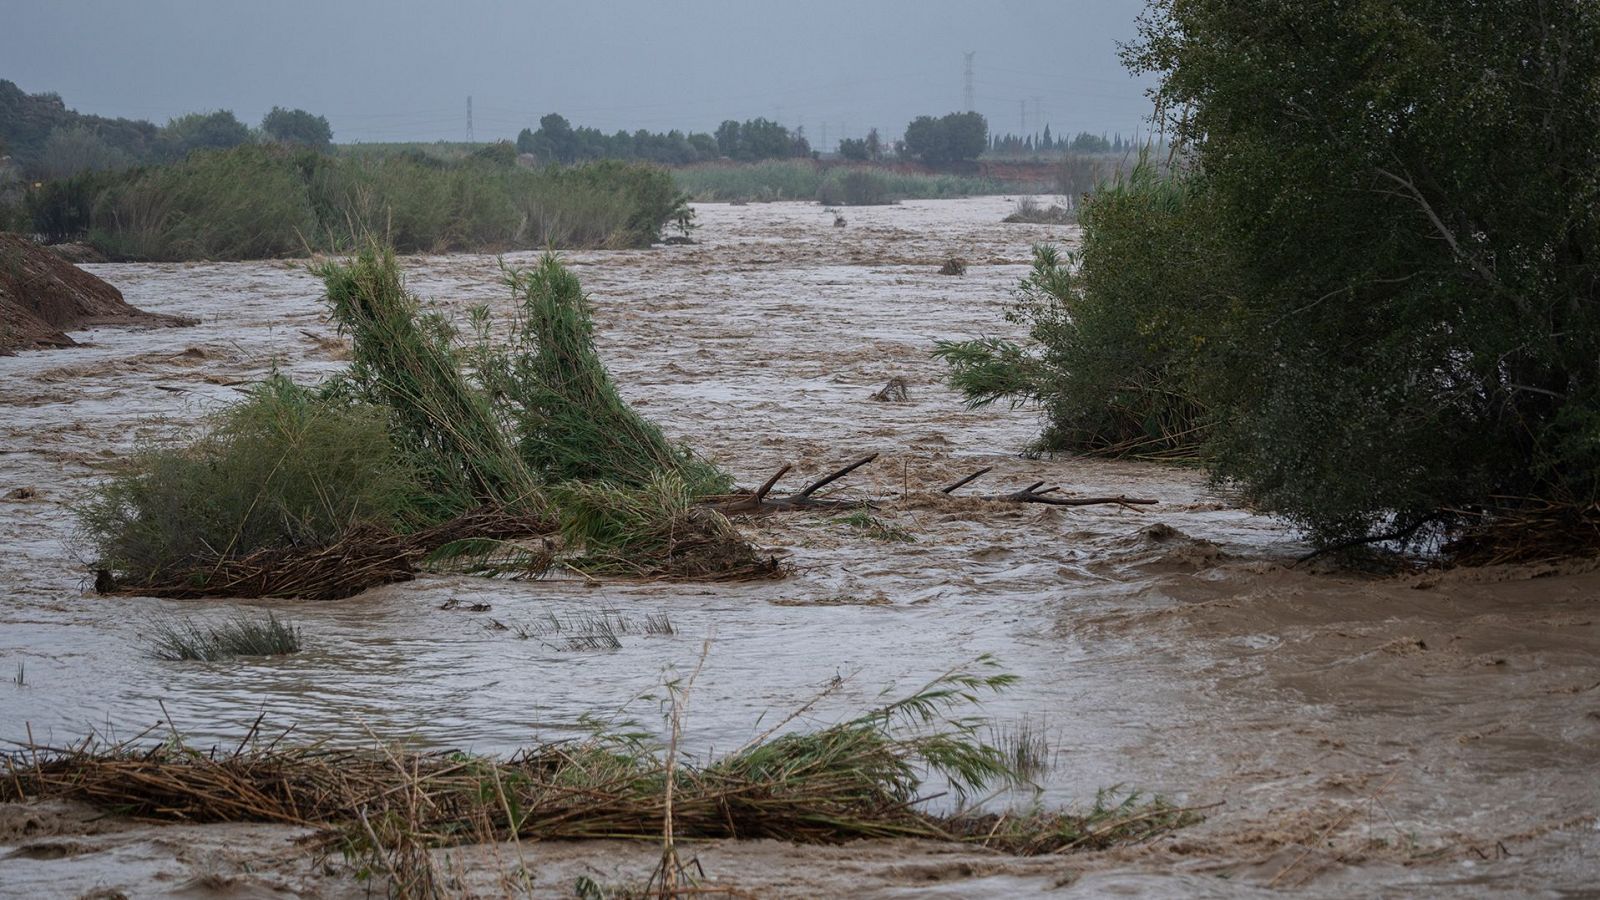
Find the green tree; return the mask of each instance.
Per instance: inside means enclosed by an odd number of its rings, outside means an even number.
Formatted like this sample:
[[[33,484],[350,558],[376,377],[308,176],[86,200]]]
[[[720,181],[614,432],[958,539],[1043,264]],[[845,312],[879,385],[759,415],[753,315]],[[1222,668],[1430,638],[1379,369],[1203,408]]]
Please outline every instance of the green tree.
[[[840,156],[846,159],[856,161],[865,161],[870,158],[866,139],[856,139],[846,138],[839,141],[838,152]]]
[[[133,160],[127,153],[113,146],[90,127],[79,124],[56,128],[46,141],[36,171],[47,179],[63,178],[89,171],[100,171],[119,168],[132,164]]]
[[[168,160],[179,160],[196,150],[229,148],[251,142],[250,129],[239,121],[230,110],[222,110],[211,113],[191,113],[172,120],[161,130],[157,142],[160,154]]]
[[[330,146],[332,142],[332,130],[326,118],[300,109],[290,109],[274,106],[263,118],[261,128],[269,139],[283,143],[296,144],[321,149]]]
[[[1135,71],[1157,73],[1167,130],[1185,143],[1194,160],[1196,184],[1240,268],[1228,325],[1209,364],[1205,392],[1217,415],[1210,451],[1216,476],[1242,486],[1260,505],[1292,518],[1325,544],[1353,540],[1428,523],[1460,524],[1462,511],[1495,510],[1509,497],[1537,498],[1579,509],[1600,499],[1600,127],[1600,4],[1575,0],[1410,0],[1372,5],[1326,0],[1159,0],[1124,56]]]
[[[988,132],[987,123],[983,116],[975,112],[950,113],[938,119],[929,116],[919,116],[907,126],[904,141],[906,153],[926,163],[934,165],[976,160],[988,148]]]

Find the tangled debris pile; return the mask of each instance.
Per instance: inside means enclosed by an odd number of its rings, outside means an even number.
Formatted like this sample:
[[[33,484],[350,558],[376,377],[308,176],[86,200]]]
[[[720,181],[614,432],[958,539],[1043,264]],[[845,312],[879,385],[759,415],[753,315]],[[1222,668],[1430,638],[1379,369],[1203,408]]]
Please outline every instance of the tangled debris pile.
[[[345,854],[402,883],[427,882],[428,848],[515,839],[661,838],[664,826],[679,838],[770,838],[807,843],[837,843],[861,838],[906,837],[975,844],[1026,856],[1139,842],[1197,821],[1196,811],[1131,795],[1117,803],[1102,795],[1091,810],[1077,814],[1034,807],[1003,814],[964,811],[942,814],[919,809],[930,793],[947,788],[965,799],[983,790],[1026,782],[1001,749],[981,741],[982,720],[953,713],[1013,683],[1015,676],[978,670],[995,662],[982,656],[973,665],[950,670],[913,693],[847,721],[810,731],[783,731],[810,703],[733,752],[699,762],[679,756],[675,741],[664,745],[635,734],[601,733],[580,741],[536,746],[507,759],[452,753],[340,750],[324,746],[284,747],[278,740],[245,742],[232,752],[202,752],[169,742],[142,749],[134,742],[105,747],[25,748],[0,763],[0,802],[62,797],[145,818],[190,822],[272,822],[321,827],[320,848]]]
[[[334,317],[354,345],[349,371],[313,390],[274,376],[243,402],[213,415],[191,443],[144,452],[80,507],[80,521],[97,557],[97,590],[152,595],[340,598],[429,569],[537,576],[556,564],[588,574],[670,578],[749,578],[781,575],[781,563],[745,541],[722,516],[693,499],[727,490],[727,476],[685,447],[675,446],[622,400],[594,349],[591,313],[577,280],[551,255],[530,272],[507,274],[521,304],[501,345],[487,310],[474,311],[476,342],[466,344],[443,316],[427,310],[406,290],[392,251],[371,245],[346,262],[319,265]]]

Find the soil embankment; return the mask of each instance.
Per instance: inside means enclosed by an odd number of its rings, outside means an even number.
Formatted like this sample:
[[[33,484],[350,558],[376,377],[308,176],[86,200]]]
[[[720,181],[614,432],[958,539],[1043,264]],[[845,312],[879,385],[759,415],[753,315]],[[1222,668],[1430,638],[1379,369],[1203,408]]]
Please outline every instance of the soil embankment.
[[[148,313],[127,304],[118,288],[25,238],[10,234],[0,234],[0,354],[10,354],[17,350],[76,346],[77,342],[66,332],[97,326],[139,325],[144,326],[191,326],[195,321],[179,317]]]

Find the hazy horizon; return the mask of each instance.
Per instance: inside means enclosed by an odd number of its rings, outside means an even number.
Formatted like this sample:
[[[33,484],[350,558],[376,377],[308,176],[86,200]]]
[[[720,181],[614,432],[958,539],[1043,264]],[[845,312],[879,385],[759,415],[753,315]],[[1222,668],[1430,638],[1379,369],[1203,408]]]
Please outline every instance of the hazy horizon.
[[[964,52],[974,52],[974,106],[997,132],[1124,133],[1147,129],[1149,80],[1130,77],[1117,60],[1117,42],[1132,39],[1143,0],[1065,3],[1034,0],[849,3],[833,0],[801,4],[712,0],[674,5],[627,0],[600,5],[539,3],[509,9],[494,3],[352,2],[329,4],[292,0],[271,6],[167,0],[47,4],[1,0],[0,74],[30,93],[53,92],[79,112],[164,121],[184,113],[228,109],[252,126],[275,104],[327,115],[338,142],[463,140],[467,135],[467,97],[472,97],[473,138],[480,141],[511,138],[549,111],[602,130],[711,131],[721,120],[766,117],[804,130],[817,147],[876,128],[895,138],[913,116],[962,110]]]

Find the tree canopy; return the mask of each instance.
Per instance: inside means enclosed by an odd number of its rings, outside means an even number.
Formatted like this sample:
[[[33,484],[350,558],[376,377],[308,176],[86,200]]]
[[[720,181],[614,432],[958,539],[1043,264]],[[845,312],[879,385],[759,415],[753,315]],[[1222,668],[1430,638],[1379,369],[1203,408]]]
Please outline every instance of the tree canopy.
[[[974,112],[949,113],[943,117],[919,116],[906,127],[904,146],[906,153],[927,164],[934,165],[975,160],[988,148],[988,123],[982,115]]]
[[[264,117],[261,124],[262,131],[270,140],[318,148],[327,148],[332,142],[332,130],[326,118],[300,109],[290,109],[274,106]]]

